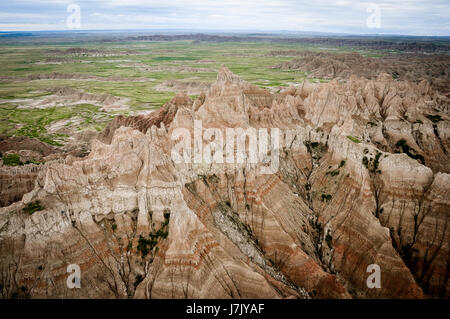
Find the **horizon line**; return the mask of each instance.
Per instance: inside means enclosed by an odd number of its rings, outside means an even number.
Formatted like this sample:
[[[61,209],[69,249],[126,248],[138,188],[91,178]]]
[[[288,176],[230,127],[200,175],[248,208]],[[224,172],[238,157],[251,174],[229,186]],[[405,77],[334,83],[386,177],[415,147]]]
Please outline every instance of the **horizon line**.
[[[247,29],[211,29],[167,28],[134,28],[126,29],[70,29],[30,30],[0,30],[0,33],[24,33],[39,32],[43,33],[48,32],[65,32],[69,33],[90,32],[136,32],[140,31],[153,32],[181,32],[210,33],[237,33],[246,34],[250,33],[269,34],[279,34],[285,33],[310,35],[312,36],[317,35],[327,36],[325,35],[334,36],[363,36],[367,37],[388,36],[437,38],[450,38],[450,35],[423,35],[411,34],[389,33],[360,33],[338,32],[312,31],[290,30],[269,30]]]

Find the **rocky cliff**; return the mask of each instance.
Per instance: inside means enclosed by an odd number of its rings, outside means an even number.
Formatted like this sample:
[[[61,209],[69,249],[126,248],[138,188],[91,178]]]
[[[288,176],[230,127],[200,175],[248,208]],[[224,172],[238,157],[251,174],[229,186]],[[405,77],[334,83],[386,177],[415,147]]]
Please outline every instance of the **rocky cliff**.
[[[0,277],[2,297],[211,298],[406,298],[449,297],[449,239],[448,222],[450,209],[449,110],[443,98],[425,80],[419,84],[394,80],[384,73],[372,80],[355,77],[319,85],[305,84],[274,94],[245,82],[223,66],[214,84],[194,101],[182,93],[160,110],[150,115],[115,119],[92,145],[90,154],[84,158],[67,157],[64,162],[51,163],[37,178],[34,189],[17,202],[0,210]],[[219,142],[221,133],[232,127],[246,132],[279,129],[279,138],[269,133],[271,148],[258,163],[247,158],[241,162],[197,160],[187,154],[183,161],[174,161],[173,152],[180,140],[180,131],[195,137],[183,146],[196,146],[195,132],[199,122],[205,133],[202,143]],[[81,289],[67,289],[68,264],[78,264],[81,269]],[[377,264],[381,270],[381,288],[369,288],[367,266]],[[204,154],[215,148],[215,154],[237,154],[238,150],[223,134],[224,143],[203,150]]]
[[[275,65],[273,68],[280,68],[286,70],[299,70],[307,73],[309,77],[324,79],[333,79],[337,78],[346,79],[353,75],[360,76],[371,79],[375,79],[382,73],[387,73],[391,75],[393,79],[406,80],[412,82],[419,82],[424,79],[428,81],[433,88],[450,98],[450,56],[443,54],[413,54],[409,53],[397,54],[386,54],[381,57],[376,57],[364,56],[356,52],[348,53],[337,53],[289,50],[287,51],[274,51],[269,54],[271,56],[293,56],[298,57],[290,61]]]

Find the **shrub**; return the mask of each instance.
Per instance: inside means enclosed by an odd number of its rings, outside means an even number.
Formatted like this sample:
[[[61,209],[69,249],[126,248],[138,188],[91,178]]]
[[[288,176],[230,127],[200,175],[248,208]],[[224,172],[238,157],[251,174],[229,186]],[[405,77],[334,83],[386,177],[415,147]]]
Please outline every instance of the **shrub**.
[[[426,115],[427,118],[434,123],[436,123],[442,120],[442,117],[439,115]]]
[[[34,201],[36,202],[31,202],[26,205],[23,209],[23,212],[30,214],[30,215],[37,211],[45,210],[44,209],[44,207],[40,205],[40,202],[38,201]]]
[[[143,259],[151,252],[155,253],[159,250],[157,246],[161,238],[162,239],[166,239],[169,233],[168,230],[168,226],[170,218],[170,210],[166,209],[168,210],[164,210],[164,217],[165,219],[161,227],[157,231],[153,230],[149,234],[149,238],[146,238],[141,235],[139,237],[137,249],[141,254]]]
[[[306,146],[308,152],[312,154],[314,148],[315,149],[319,147],[319,143],[318,142],[304,141],[304,145]]]
[[[325,237],[325,240],[329,248],[332,249],[332,237],[329,230],[328,231]]]
[[[335,169],[337,170],[334,170],[326,173],[329,174],[333,177],[339,175],[340,172],[339,169]]]
[[[422,155],[418,154],[413,154],[417,152],[416,151],[410,147],[404,139],[400,139],[396,144],[397,147],[401,149],[401,151],[407,155],[411,158],[417,160],[421,163],[423,164],[425,163],[424,158]]]
[[[169,226],[168,225],[170,221],[170,211],[169,209],[165,209],[163,214],[164,218],[163,227]]]
[[[38,161],[32,160],[28,160],[24,163],[27,164],[33,164],[38,165],[45,164],[45,161]]]
[[[139,284],[144,280],[144,277],[140,274],[136,275],[136,276],[134,284],[134,288],[136,289]]]
[[[365,156],[362,159],[362,164],[372,173],[381,173],[381,170],[378,169],[380,161],[379,163],[379,161],[382,155],[382,153],[377,150],[376,153],[375,158],[369,158]]]
[[[368,164],[369,162],[367,157],[365,155],[362,159],[362,164],[367,168],[368,168]]]
[[[20,156],[17,154],[9,154],[3,157],[3,161],[4,165],[15,166],[23,165],[23,164],[20,160]]]
[[[347,136],[348,139],[355,143],[361,143],[361,142],[358,138],[351,136]]]
[[[382,171],[378,170],[379,164],[379,160],[382,154],[381,152],[377,151],[376,154],[375,159],[373,164],[372,173],[379,173]]]
[[[169,210],[165,210],[164,213],[164,218],[167,220],[171,219],[170,218],[170,211]]]
[[[150,240],[145,238],[141,235],[140,235],[137,248],[138,252],[140,252],[143,258],[149,253],[149,248],[146,246],[148,246],[152,243],[151,242]]]

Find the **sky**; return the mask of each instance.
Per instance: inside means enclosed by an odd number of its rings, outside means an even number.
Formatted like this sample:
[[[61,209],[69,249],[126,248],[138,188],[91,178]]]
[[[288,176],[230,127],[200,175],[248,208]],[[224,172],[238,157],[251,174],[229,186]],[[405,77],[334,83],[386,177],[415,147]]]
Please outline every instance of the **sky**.
[[[296,31],[362,34],[394,34],[432,36],[450,36],[450,0],[387,0],[375,1],[335,0],[190,0],[54,0],[1,0],[0,5],[0,31],[84,30],[163,29],[180,29],[204,31],[213,30],[234,31]]]

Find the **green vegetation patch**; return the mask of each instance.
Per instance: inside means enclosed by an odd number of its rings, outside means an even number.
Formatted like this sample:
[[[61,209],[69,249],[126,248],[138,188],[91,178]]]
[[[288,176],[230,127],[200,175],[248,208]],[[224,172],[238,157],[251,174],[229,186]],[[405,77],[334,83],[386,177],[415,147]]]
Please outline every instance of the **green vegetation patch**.
[[[379,174],[381,173],[381,170],[379,169],[380,159],[382,155],[382,153],[377,150],[376,149],[376,153],[375,157],[370,157],[364,156],[362,159],[362,164],[368,169],[370,173]],[[364,149],[364,154],[366,154],[368,153],[368,149]]]
[[[41,211],[45,209],[45,207],[40,204],[40,201],[34,201],[36,202],[31,202],[26,205],[23,209],[23,212],[26,213],[30,214],[30,215],[37,211]]]
[[[60,146],[67,141],[68,136],[54,131],[47,130],[51,124],[57,121],[74,119],[81,120],[81,124],[73,123],[68,129],[78,131],[89,129],[101,131],[115,114],[131,115],[141,111],[146,111],[158,108],[175,96],[175,92],[157,90],[154,88],[168,80],[194,81],[212,83],[216,80],[218,70],[223,63],[233,72],[243,79],[258,86],[275,90],[305,81],[323,82],[323,79],[309,79],[307,73],[297,70],[284,70],[271,67],[292,60],[293,56],[271,56],[270,51],[302,50],[323,51],[319,46],[293,43],[235,42],[212,43],[187,41],[153,41],[149,42],[133,41],[117,41],[112,44],[99,41],[78,42],[74,39],[67,42],[47,42],[33,43],[1,44],[0,64],[3,76],[12,76],[20,81],[3,81],[0,90],[0,134],[26,136],[38,139],[51,145]],[[28,109],[20,107],[21,103],[17,99],[34,99],[49,95],[48,88],[71,87],[95,94],[107,94],[128,99],[129,110],[125,109],[107,113],[92,105],[68,105],[54,108],[38,109]],[[132,54],[118,57],[66,54],[69,48],[79,48],[120,52],[126,52],[134,47],[139,51],[138,55]],[[52,73],[75,75],[74,79],[39,79],[39,76]],[[63,59],[61,64],[38,64],[54,57],[51,50],[56,50],[58,59]],[[309,148],[317,153],[322,149],[323,144],[312,142]],[[77,75],[100,77],[100,81],[78,79]],[[190,72],[178,72],[176,67],[184,67],[202,70]],[[340,47],[334,52],[353,52],[352,48]],[[134,66],[140,64],[152,66],[148,69]],[[375,53],[367,51],[359,53],[375,56]],[[29,75],[36,79],[29,82]],[[128,81],[139,78],[143,81]],[[159,71],[152,67],[162,67]]]
[[[33,164],[38,165],[45,164],[45,161],[27,160],[24,164],[20,159],[20,155],[18,154],[9,154],[2,157],[3,163],[4,165],[11,166],[20,166],[28,164]]]
[[[335,169],[335,170],[330,171],[325,174],[327,174],[331,175],[333,177],[339,175],[340,172],[339,169]]]
[[[170,216],[170,211],[166,210],[164,212],[164,221],[161,227],[157,231],[153,230],[149,234],[149,238],[145,238],[145,237],[141,235],[139,236],[137,249],[141,254],[142,258],[144,258],[151,252],[156,253],[158,249],[157,245],[158,245],[159,241],[168,237]]]
[[[12,106],[4,106],[0,107],[0,134],[23,136],[39,139],[41,141],[54,146],[63,146],[62,141],[68,137],[64,134],[52,133],[47,132],[47,126],[57,121],[64,120],[68,120],[76,117],[81,118],[80,128],[90,128],[103,127],[111,119],[111,115],[99,111],[99,107],[88,104],[81,104],[62,107],[54,107],[43,109],[22,109]],[[15,128],[13,124],[20,124],[21,128]]]
[[[361,142],[358,138],[351,136],[347,136],[347,138],[351,141],[355,143],[361,143]]]
[[[20,161],[20,157],[19,154],[7,154],[9,155],[5,155],[2,159],[3,159],[3,163],[4,165],[13,166],[19,166],[24,164]]]
[[[45,161],[28,160],[27,160],[25,163],[26,164],[30,164],[41,165],[45,164]]]
[[[162,56],[158,57],[154,57],[153,60],[156,61],[188,61],[197,60],[197,58],[193,57],[189,57],[183,56],[179,57],[167,56]]]

